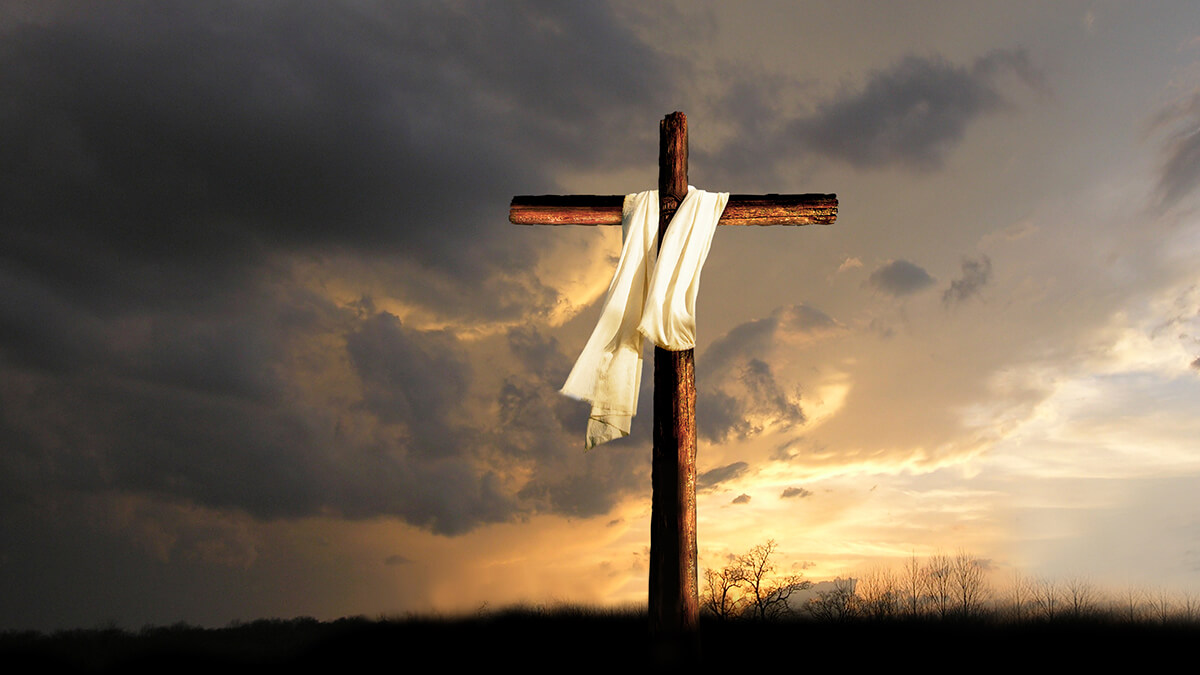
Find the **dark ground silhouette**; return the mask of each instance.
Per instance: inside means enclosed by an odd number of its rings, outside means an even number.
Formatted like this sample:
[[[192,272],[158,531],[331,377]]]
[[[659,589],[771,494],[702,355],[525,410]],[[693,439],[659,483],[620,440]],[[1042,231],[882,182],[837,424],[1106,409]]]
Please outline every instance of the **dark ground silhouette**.
[[[524,672],[593,672],[612,669],[640,671],[657,663],[645,613],[564,608],[512,610],[468,618],[344,619],[322,623],[310,618],[262,620],[212,630],[179,624],[131,632],[113,628],[46,633],[0,632],[0,661],[5,672],[186,673],[284,672],[288,671],[375,672],[382,666],[393,672],[455,671],[464,667],[515,667]],[[1129,668],[1142,673],[1194,668],[1195,649],[1200,645],[1200,625],[1132,623],[1103,618],[1020,623],[923,619],[859,620],[835,623],[801,619],[760,622],[703,620],[699,672],[762,672],[768,668],[786,672],[809,670],[860,672],[915,666],[925,672],[1039,672]]]

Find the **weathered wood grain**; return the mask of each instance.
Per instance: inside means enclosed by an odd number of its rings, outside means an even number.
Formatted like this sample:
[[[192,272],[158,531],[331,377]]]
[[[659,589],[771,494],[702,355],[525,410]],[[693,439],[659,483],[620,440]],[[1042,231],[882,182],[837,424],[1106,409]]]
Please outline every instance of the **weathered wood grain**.
[[[832,224],[837,220],[838,200],[836,194],[766,194],[762,195],[732,194],[718,223],[723,226]],[[527,195],[514,197],[510,205],[510,221],[515,224],[540,225],[620,225],[622,218],[623,195]]]
[[[649,612],[653,633],[668,644],[674,642],[682,657],[693,657],[697,654],[698,624],[699,619],[695,484],[697,435],[695,416],[696,403],[694,350],[669,351],[656,347],[654,363],[654,417],[653,432],[651,537],[649,583]],[[688,145],[686,116],[676,111],[660,123],[659,193],[660,199],[659,246],[676,209],[687,191],[687,161]]]

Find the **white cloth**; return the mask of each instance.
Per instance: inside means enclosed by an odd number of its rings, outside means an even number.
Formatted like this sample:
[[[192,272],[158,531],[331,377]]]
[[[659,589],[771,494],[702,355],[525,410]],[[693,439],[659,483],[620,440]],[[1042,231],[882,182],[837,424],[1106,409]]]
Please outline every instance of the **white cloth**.
[[[695,308],[701,272],[719,219],[728,200],[728,193],[710,193],[691,187],[668,226],[658,254],[655,249],[659,216],[659,199],[657,189],[625,196],[622,227],[624,240],[621,256],[604,302],[601,317],[563,387],[561,393],[593,404],[585,439],[585,450],[629,434],[632,418],[636,410],[641,377],[643,336],[652,339],[659,347],[677,352],[695,347]]]

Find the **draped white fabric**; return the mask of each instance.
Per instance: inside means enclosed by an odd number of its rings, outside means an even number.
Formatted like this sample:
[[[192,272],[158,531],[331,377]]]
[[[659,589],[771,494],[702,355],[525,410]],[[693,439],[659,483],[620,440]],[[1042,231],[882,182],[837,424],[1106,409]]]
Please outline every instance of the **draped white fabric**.
[[[636,410],[641,379],[643,336],[652,339],[659,347],[677,352],[695,347],[695,308],[701,272],[718,221],[728,200],[728,193],[709,193],[689,186],[688,192],[668,226],[659,251],[655,251],[659,211],[658,190],[627,195],[624,202],[622,227],[624,240],[621,256],[604,302],[601,317],[561,391],[567,395],[593,404],[585,439],[585,449],[629,434],[632,418]]]

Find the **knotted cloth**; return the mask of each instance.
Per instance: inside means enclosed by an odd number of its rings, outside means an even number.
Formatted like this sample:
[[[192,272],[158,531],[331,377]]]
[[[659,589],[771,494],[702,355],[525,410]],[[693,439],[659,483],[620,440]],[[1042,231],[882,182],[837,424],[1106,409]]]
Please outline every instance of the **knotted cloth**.
[[[585,450],[629,434],[632,418],[636,410],[641,377],[643,337],[653,340],[658,347],[677,352],[695,347],[695,310],[701,272],[718,221],[728,200],[728,193],[709,193],[689,186],[687,195],[670,222],[657,254],[655,247],[659,217],[658,190],[626,195],[623,207],[623,246],[617,268],[608,290],[599,321],[562,388],[562,394],[592,403],[585,441]]]

